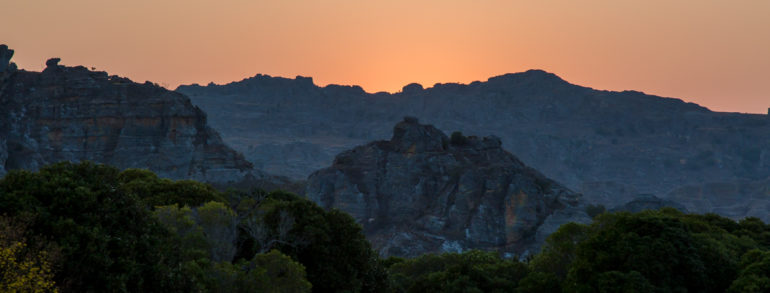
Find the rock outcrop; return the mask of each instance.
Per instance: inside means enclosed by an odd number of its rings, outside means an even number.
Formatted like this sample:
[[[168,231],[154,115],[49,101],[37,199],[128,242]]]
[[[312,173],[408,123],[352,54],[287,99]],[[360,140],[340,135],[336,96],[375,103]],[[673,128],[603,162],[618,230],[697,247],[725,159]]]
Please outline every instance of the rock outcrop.
[[[60,161],[76,161],[89,160],[125,168],[148,168],[162,176],[176,179],[189,178],[213,182],[241,180],[246,177],[261,178],[264,174],[255,170],[241,155],[224,144],[218,133],[208,126],[204,112],[192,105],[187,97],[150,83],[138,84],[128,79],[89,70],[81,66],[74,67],[60,66],[58,57],[46,61],[47,66],[41,73],[18,70],[9,62],[13,52],[3,45],[0,49],[0,114],[0,176],[11,169],[36,169],[44,165]]]
[[[502,149],[500,139],[492,136],[482,138],[453,135],[451,139],[433,126],[419,124],[415,118],[407,118],[395,126],[391,140],[373,142],[339,154],[331,167],[317,171],[309,177],[305,195],[326,208],[337,208],[349,213],[363,226],[365,234],[382,255],[414,256],[430,252],[460,251],[470,249],[498,250],[511,256],[532,254],[547,233],[538,233],[539,229],[551,231],[566,221],[589,221],[580,204],[580,196],[525,165],[514,156]]]
[[[2,44],[4,45],[0,45],[0,95],[1,95],[6,81],[16,70],[16,64],[9,61],[13,58],[14,51],[10,49],[6,45]]]
[[[636,198],[623,205],[619,206],[610,210],[613,212],[620,211],[632,212],[633,213],[640,212],[646,210],[655,210],[660,209],[666,207],[674,208],[678,210],[684,212],[688,212],[687,208],[683,205],[679,203],[672,201],[660,198],[656,196],[649,194],[641,194],[636,196]]]
[[[271,173],[303,178],[321,166],[328,166],[341,150],[390,137],[391,126],[405,116],[415,116],[447,133],[458,131],[483,135],[494,134],[500,137],[505,148],[527,164],[584,196],[585,201],[611,208],[623,205],[640,194],[652,194],[663,199],[673,191],[695,193],[681,196],[702,196],[695,188],[680,189],[688,186],[730,183],[745,186],[730,194],[736,202],[763,194],[762,184],[744,184],[739,182],[766,182],[770,175],[770,120],[767,115],[713,112],[703,107],[676,99],[659,97],[633,91],[616,92],[596,90],[571,84],[553,74],[538,69],[520,73],[508,74],[469,84],[436,84],[427,88],[413,83],[397,93],[367,93],[354,86],[315,86],[305,78],[290,79],[261,75],[225,85],[183,86],[176,90],[185,93],[208,113],[213,126],[222,131],[224,140]],[[711,201],[715,206],[685,204],[690,212],[727,211],[717,206],[728,201],[719,199]],[[748,215],[740,211],[751,211],[751,206],[729,206],[729,216],[737,219]],[[281,146],[293,149],[286,153]],[[705,192],[703,196],[717,195]]]
[[[713,182],[701,184],[684,186],[674,190],[663,197],[667,200],[680,203],[689,211],[697,211],[700,213],[713,213],[735,219],[740,219],[746,217],[757,217],[767,223],[770,222],[770,179],[764,180],[739,180],[719,182]]]

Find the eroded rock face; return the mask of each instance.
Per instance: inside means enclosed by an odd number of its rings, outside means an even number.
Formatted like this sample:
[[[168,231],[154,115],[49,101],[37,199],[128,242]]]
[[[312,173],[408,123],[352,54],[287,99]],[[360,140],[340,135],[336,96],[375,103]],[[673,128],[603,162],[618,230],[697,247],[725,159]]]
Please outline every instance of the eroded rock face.
[[[365,234],[382,255],[414,256],[430,252],[460,251],[470,249],[496,250],[513,255],[521,255],[533,252],[543,237],[538,237],[538,229],[551,229],[565,221],[588,221],[579,204],[580,195],[576,194],[525,165],[514,156],[502,149],[500,139],[493,136],[483,138],[469,137],[463,140],[451,140],[441,131],[430,125],[420,125],[415,118],[408,118],[396,125],[391,140],[373,142],[339,154],[331,167],[317,171],[309,177],[306,192],[308,197],[326,208],[337,208],[349,213],[364,227]],[[564,219],[550,219],[555,215]]]
[[[766,115],[714,112],[692,103],[632,91],[616,92],[596,90],[571,84],[553,74],[538,69],[521,73],[508,74],[469,84],[436,84],[432,86],[408,85],[399,93],[367,93],[355,86],[315,86],[304,78],[290,79],[261,75],[224,85],[181,86],[177,90],[190,96],[193,102],[209,113],[212,126],[221,130],[224,140],[270,172],[299,179],[305,178],[320,166],[328,166],[341,150],[390,137],[392,126],[405,116],[417,117],[447,133],[458,131],[483,135],[495,134],[501,138],[505,149],[513,153],[524,162],[571,189],[581,193],[587,202],[603,205],[610,209],[634,200],[638,194],[652,194],[663,199],[676,190],[677,197],[725,196],[685,186],[718,186],[725,183],[745,186],[730,193],[731,200],[739,202],[765,192],[761,184],[770,178],[770,118]],[[730,201],[718,198],[705,200],[715,205],[685,204],[687,200],[678,199],[690,212],[701,213],[713,211],[737,219],[752,215],[753,209],[719,205]],[[304,148],[294,148],[286,142],[303,144]],[[296,151],[282,151],[290,147]]]
[[[765,222],[770,222],[770,186],[770,179],[763,180],[739,180],[720,182],[714,182],[696,185],[684,186],[673,191],[664,196],[667,200],[681,203],[688,211],[697,211],[700,213],[714,213],[735,219],[741,219],[747,217],[755,217],[759,218]]]
[[[165,177],[195,179],[213,182],[239,180],[245,176],[265,176],[255,170],[241,155],[224,144],[217,132],[207,126],[205,114],[198,108],[192,105],[187,97],[150,83],[138,84],[127,79],[88,70],[83,66],[73,67],[60,66],[58,58],[49,59],[44,72],[8,71],[11,52],[3,45],[0,49],[0,68],[4,69],[0,97],[0,176],[11,169],[36,169],[44,165],[60,161],[76,161],[89,160],[125,168],[148,168]]]

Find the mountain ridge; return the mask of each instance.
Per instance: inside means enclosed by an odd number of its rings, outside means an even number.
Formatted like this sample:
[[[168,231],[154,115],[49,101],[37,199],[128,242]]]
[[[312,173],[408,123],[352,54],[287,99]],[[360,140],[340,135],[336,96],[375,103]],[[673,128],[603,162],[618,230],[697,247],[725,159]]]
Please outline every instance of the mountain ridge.
[[[255,169],[252,164],[222,142],[220,134],[208,126],[206,114],[182,94],[168,90],[149,82],[142,84],[100,71],[92,71],[82,66],[61,66],[59,57],[46,60],[46,68],[40,72],[18,69],[11,61],[14,52],[2,44],[0,52],[0,110],[4,115],[0,119],[0,175],[14,169],[38,170],[41,166],[61,161],[81,161],[86,160],[113,165],[122,168],[148,168],[162,176],[177,179],[194,179],[212,182],[240,181],[245,178],[264,179],[269,176]]]
[[[413,116],[448,133],[455,131],[483,135],[494,134],[500,136],[506,149],[548,176],[583,194],[591,201],[611,207],[622,205],[640,194],[652,194],[666,200],[671,192],[685,186],[744,179],[761,181],[770,176],[770,120],[767,115],[714,112],[704,107],[678,99],[649,95],[636,91],[603,91],[572,84],[551,73],[539,70],[492,77],[484,82],[437,84],[427,89],[412,83],[397,93],[367,93],[354,86],[315,86],[310,78],[301,78],[298,83],[282,77],[280,84],[272,83],[272,77],[260,75],[260,83],[239,83],[210,87],[178,87],[196,104],[206,110],[214,127],[222,130],[223,138],[258,166],[270,172],[300,179],[331,164],[335,155],[348,148],[388,137],[391,126],[405,116]],[[735,193],[730,196],[739,197],[744,193]]]
[[[489,77],[486,81],[482,81],[478,80],[467,83],[455,82],[439,82],[435,83],[430,87],[425,88],[422,84],[415,82],[408,83],[402,87],[401,91],[394,92],[386,91],[366,91],[362,86],[354,84],[347,84],[331,83],[321,86],[314,83],[313,77],[298,75],[293,78],[277,75],[258,73],[251,77],[247,77],[237,81],[233,81],[222,84],[210,82],[205,86],[200,85],[199,83],[185,84],[180,84],[173,91],[184,91],[190,88],[201,87],[217,87],[240,86],[267,81],[276,81],[284,83],[284,85],[292,85],[293,82],[299,85],[311,85],[320,89],[337,88],[353,89],[362,93],[372,95],[378,95],[385,94],[389,95],[404,94],[406,88],[410,88],[410,86],[419,86],[419,91],[426,91],[439,88],[450,87],[465,87],[476,86],[483,83],[489,83],[493,84],[513,81],[528,80],[546,79],[556,83],[556,82],[587,89],[611,93],[636,93],[659,98],[676,100],[708,109],[708,108],[693,102],[687,102],[679,98],[662,96],[651,94],[636,90],[624,90],[618,91],[598,89],[571,83],[565,80],[556,74],[542,69],[530,69],[520,72],[511,72]],[[752,114],[763,115],[757,113],[740,113],[743,114]]]

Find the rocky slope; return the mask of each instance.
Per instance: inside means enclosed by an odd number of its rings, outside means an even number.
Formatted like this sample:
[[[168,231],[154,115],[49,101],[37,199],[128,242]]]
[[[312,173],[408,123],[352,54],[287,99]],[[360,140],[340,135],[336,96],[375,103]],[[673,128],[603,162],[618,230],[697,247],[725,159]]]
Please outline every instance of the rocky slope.
[[[306,195],[325,208],[338,208],[351,214],[363,226],[366,236],[383,255],[414,256],[429,252],[460,251],[470,249],[496,250],[512,255],[524,255],[534,251],[545,235],[567,220],[588,221],[587,216],[579,205],[580,196],[525,165],[514,156],[502,149],[500,139],[492,136],[482,138],[455,136],[451,139],[433,126],[419,124],[415,118],[407,118],[395,126],[391,140],[373,142],[339,154],[331,167],[317,171],[308,178]]]
[[[739,219],[745,217],[756,217],[761,219],[766,223],[770,222],[770,179],[763,180],[738,180],[689,185],[678,188],[665,195],[665,199],[679,203],[685,207],[688,211],[697,211],[701,213],[714,213],[735,219]]]
[[[522,73],[508,74],[469,84],[438,84],[426,89],[417,84],[410,84],[398,93],[367,93],[357,86],[315,86],[310,78],[287,79],[260,75],[227,85],[183,86],[176,90],[186,94],[208,113],[215,128],[221,125],[225,141],[244,153],[249,160],[273,173],[302,178],[318,168],[330,164],[339,151],[374,140],[385,139],[390,135],[390,127],[404,116],[414,116],[447,132],[459,131],[484,135],[499,135],[505,147],[529,165],[583,195],[588,201],[612,208],[633,200],[638,194],[649,194],[668,199],[669,194],[684,187],[714,183],[753,182],[745,189],[729,195],[738,198],[755,194],[770,198],[765,192],[770,172],[770,120],[767,115],[760,115],[713,112],[696,104],[629,91],[621,92],[600,91],[571,84],[551,73],[533,70]],[[707,210],[693,209],[693,213],[719,210],[719,206]],[[732,217],[741,217],[747,214],[733,213]]]
[[[225,145],[217,132],[207,125],[206,116],[199,108],[192,105],[187,97],[150,83],[138,84],[127,79],[89,70],[82,66],[74,67],[60,66],[58,58],[49,59],[43,72],[31,72],[17,69],[10,60],[14,52],[2,44],[0,48],[0,138],[0,176],[11,169],[36,169],[43,165],[65,160],[74,161],[89,160],[113,165],[122,168],[148,168],[165,177],[195,179],[214,182],[240,180],[245,177],[260,178],[266,176],[258,171],[237,152]]]

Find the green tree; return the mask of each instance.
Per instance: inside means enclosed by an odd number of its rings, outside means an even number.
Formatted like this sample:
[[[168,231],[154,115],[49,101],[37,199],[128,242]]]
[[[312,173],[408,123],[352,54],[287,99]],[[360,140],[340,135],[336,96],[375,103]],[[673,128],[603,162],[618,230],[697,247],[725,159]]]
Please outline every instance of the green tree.
[[[197,209],[197,218],[211,249],[211,259],[216,262],[226,261],[231,262],[236,253],[237,225],[237,218],[235,213],[228,207],[224,204],[219,202],[207,202]]]
[[[26,238],[26,222],[0,215],[0,292],[58,292],[53,279],[53,259],[55,259],[51,252],[52,247],[46,245],[30,246]]]
[[[193,261],[203,259],[209,259],[212,254],[209,241],[203,233],[203,229],[196,221],[195,213],[190,207],[186,206],[180,208],[177,204],[168,206],[159,206],[154,209],[153,213],[158,220],[169,232],[177,237],[178,249],[181,255],[182,261]]]
[[[764,251],[757,249],[750,251],[743,255],[741,263],[741,269],[737,277],[732,283],[727,291],[728,292],[770,292],[770,251]]]
[[[219,202],[210,202],[196,208],[182,207],[176,205],[155,207],[154,213],[160,222],[177,237],[178,250],[181,255],[182,273],[189,277],[186,285],[187,291],[210,292],[309,292],[311,287],[307,280],[304,266],[277,251],[255,254],[250,261],[241,260],[232,264],[231,256],[235,249],[232,236],[235,217],[234,212]]]
[[[89,163],[70,163],[66,162],[43,167],[39,172],[12,171],[0,180],[0,210],[8,212],[11,217],[27,214],[37,215],[28,228],[29,235],[44,235],[51,238],[61,250],[61,269],[57,270],[54,280],[63,291],[90,292],[131,291],[151,291],[164,290],[176,282],[168,276],[175,276],[172,254],[165,245],[168,241],[169,234],[151,215],[142,202],[118,188],[118,170],[111,167]]]
[[[497,253],[472,250],[462,253],[429,254],[395,263],[389,269],[395,288],[398,292],[512,292],[517,288],[519,280],[528,274],[526,265],[515,260],[501,258]]]
[[[521,293],[536,292],[551,293],[562,292],[561,281],[555,274],[550,272],[532,271],[523,278],[520,281],[516,291]]]
[[[148,170],[142,169],[128,169],[118,174],[118,187],[127,194],[136,196],[144,202],[150,207],[177,204],[181,206],[199,206],[210,201],[215,201],[225,203],[227,202],[223,194],[212,187],[211,185],[190,180],[181,180],[175,181],[168,179],[160,178],[154,173]]]
[[[381,264],[377,255],[363,235],[360,227],[350,215],[336,210],[325,211],[311,201],[281,192],[269,194],[261,205],[265,212],[262,220],[273,235],[280,234],[279,230],[287,216],[293,219],[287,238],[293,241],[277,243],[274,247],[304,265],[307,273],[307,278],[313,285],[313,292],[387,292],[388,286],[387,272]]]
[[[731,258],[733,254],[722,242],[731,241],[729,233],[721,232],[721,241],[706,231],[718,229],[702,219],[689,218],[673,209],[659,211],[647,211],[636,214],[624,213],[605,214],[599,215],[591,225],[585,239],[578,244],[565,284],[565,290],[575,292],[596,292],[625,291],[627,287],[616,287],[625,284],[631,284],[656,291],[722,292],[729,286],[729,282],[735,275],[738,266]]]
[[[250,264],[256,268],[262,268],[259,279],[264,278],[266,281],[262,292],[276,293],[285,292],[310,292],[312,287],[310,282],[307,281],[306,274],[304,266],[276,250],[273,250],[267,253],[259,254],[255,255]]]
[[[540,253],[534,256],[529,265],[532,270],[551,273],[560,281],[564,280],[576,256],[576,251],[579,244],[586,239],[589,230],[587,226],[570,222],[561,226],[558,230],[549,236],[541,249]]]

